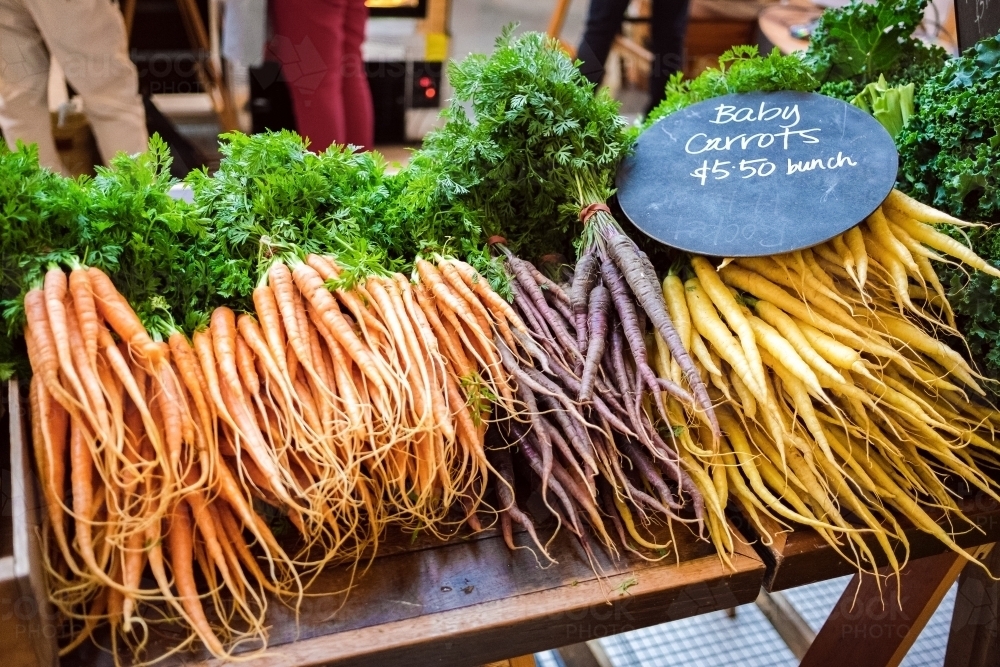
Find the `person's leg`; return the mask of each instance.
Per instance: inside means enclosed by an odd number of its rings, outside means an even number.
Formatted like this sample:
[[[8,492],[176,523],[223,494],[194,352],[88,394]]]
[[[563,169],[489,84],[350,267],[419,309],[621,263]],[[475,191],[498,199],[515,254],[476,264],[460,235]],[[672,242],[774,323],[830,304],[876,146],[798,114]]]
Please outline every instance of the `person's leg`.
[[[589,7],[584,33],[577,51],[577,58],[582,61],[580,65],[581,72],[593,83],[599,85],[604,77],[604,66],[614,40],[621,28],[622,21],[629,4],[629,0],[591,0]]]
[[[362,56],[361,46],[365,36],[365,27],[368,17],[368,9],[363,0],[349,0],[344,25],[344,39],[342,91],[345,117],[345,142],[367,149],[372,148],[374,129],[373,102]]]
[[[65,172],[55,147],[52,135],[47,98],[47,86],[50,63],[49,54],[23,0],[0,0],[0,129],[10,148],[15,149],[17,140],[38,144],[39,164],[58,172]]]
[[[649,82],[650,102],[650,110],[663,99],[665,87],[671,75],[683,69],[684,59],[684,40],[687,27],[689,0],[653,0],[651,27],[651,50],[654,55],[654,61],[651,65]]]
[[[119,151],[131,154],[146,151],[148,140],[144,107],[138,91],[138,72],[129,58],[127,38],[123,18],[116,5],[108,0],[24,0],[49,50],[63,67],[67,80],[81,96],[85,112],[103,159],[107,162]]]
[[[292,98],[299,134],[309,139],[311,149],[318,151],[325,150],[331,143],[344,143],[347,138],[342,80],[344,41],[344,23],[347,0],[281,0],[272,4],[273,36],[268,48],[270,53],[280,62]]]

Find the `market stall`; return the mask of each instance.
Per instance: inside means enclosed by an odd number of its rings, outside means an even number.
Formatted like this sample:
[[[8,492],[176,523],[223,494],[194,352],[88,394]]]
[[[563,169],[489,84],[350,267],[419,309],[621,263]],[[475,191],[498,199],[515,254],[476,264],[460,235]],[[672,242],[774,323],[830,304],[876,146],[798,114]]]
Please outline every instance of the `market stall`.
[[[874,637],[875,614],[850,619],[858,666],[896,664],[962,567],[977,568],[1000,532],[996,340],[996,146],[1000,37],[986,38],[957,59],[912,37],[925,3],[911,0],[827,11],[802,56],[737,47],[693,80],[672,79],[664,103],[630,127],[606,90],[595,93],[554,39],[505,28],[491,54],[471,55],[448,70],[454,96],[442,123],[396,174],[377,153],[338,146],[314,154],[294,132],[223,135],[219,170],[187,177],[188,201],[174,199],[168,148],[155,136],[146,154],[118,157],[92,180],[67,180],[38,167],[32,147],[0,152],[0,287],[6,300],[0,361],[8,374],[12,469],[19,472],[11,586],[33,594],[64,664],[213,663],[239,658],[259,664],[478,664],[746,603],[769,591],[855,572],[860,608],[898,609],[906,620],[887,638]],[[847,640],[841,613],[818,634],[802,664],[825,665]]]

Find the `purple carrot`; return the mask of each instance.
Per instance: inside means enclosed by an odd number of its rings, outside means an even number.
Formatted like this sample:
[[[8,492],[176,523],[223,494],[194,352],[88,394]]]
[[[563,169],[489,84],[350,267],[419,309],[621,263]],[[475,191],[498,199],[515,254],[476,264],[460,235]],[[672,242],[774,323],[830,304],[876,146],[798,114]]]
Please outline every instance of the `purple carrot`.
[[[571,305],[570,298],[558,283],[556,283],[548,278],[538,270],[535,266],[528,262],[525,262],[528,270],[538,286],[543,290],[552,295],[554,299],[566,305]]]
[[[610,296],[607,288],[602,285],[597,285],[591,292],[587,320],[589,341],[581,381],[581,389],[578,400],[585,402],[591,400],[601,358],[604,352],[606,341]]]
[[[604,259],[600,266],[602,278],[609,289],[622,326],[622,330],[631,351],[639,379],[636,383],[637,394],[641,395],[644,384],[653,394],[658,411],[665,422],[668,422],[661,390],[655,374],[649,366],[647,352],[643,335],[644,324],[637,315],[633,296],[622,274],[610,259]]]
[[[569,418],[564,410],[550,398],[545,398],[550,409],[551,415],[559,426],[572,449],[584,463],[585,468],[583,481],[591,492],[595,491],[592,479],[597,471],[597,464],[594,458],[592,441],[586,430]]]
[[[618,480],[627,497],[631,498],[640,514],[645,521],[646,515],[643,504],[653,510],[669,516],[671,511],[659,501],[636,487],[627,476],[621,466],[619,450],[614,441],[599,438],[596,445],[603,449],[605,454],[603,458],[607,460],[614,478]]]
[[[591,251],[586,251],[579,259],[576,265],[570,292],[571,304],[575,319],[577,342],[581,353],[587,350],[587,316],[590,293],[596,282],[598,275],[598,257]]]
[[[543,464],[543,473],[541,477],[542,484],[541,490],[543,501],[546,497],[553,461],[552,444],[547,433],[536,424],[540,414],[536,398],[531,390],[522,382],[517,383],[516,393],[525,404],[528,416],[532,424],[532,429],[538,442]]]
[[[555,445],[556,450],[560,453],[572,472],[576,473],[581,480],[586,484],[589,478],[580,464],[577,457],[578,452],[576,452],[563,436],[561,432],[554,424],[543,418],[543,424],[548,430],[550,438]]]
[[[618,401],[618,392],[606,386],[599,379],[597,387],[600,392],[604,396],[604,400],[596,393],[592,399],[592,404],[596,411],[618,432],[628,437],[636,436],[635,432],[622,421],[619,415],[628,415],[624,408]],[[580,388],[580,381],[560,365],[556,364],[552,368],[556,370],[556,374],[563,382],[570,393],[579,394]]]
[[[630,376],[625,367],[623,351],[623,340],[620,327],[616,326],[612,330],[612,341],[611,360],[619,390],[622,394],[622,401],[625,413],[632,425],[632,429],[642,437],[644,435],[641,428],[641,422],[635,408],[634,392],[630,382]]]
[[[575,333],[576,328],[575,319],[571,310],[570,306],[557,299],[552,299],[552,305],[556,312],[560,317],[560,324],[562,324],[567,331],[571,330]]]
[[[524,349],[533,360],[537,361],[545,372],[551,373],[549,357],[548,353],[529,335],[517,329],[512,329],[512,333],[517,342],[521,344]]]
[[[515,283],[511,282],[510,289],[513,297],[513,301],[515,305],[533,333],[544,341],[551,341],[551,332],[544,326],[544,322],[538,315],[534,306],[518,287]]]
[[[695,515],[699,521],[699,533],[704,526],[705,510],[703,497],[691,478],[686,474],[680,466],[678,454],[672,451],[656,430],[652,429],[653,440],[656,447],[665,456],[655,456],[655,451],[653,459],[661,469],[677,483],[680,492],[686,492],[691,497]]]
[[[636,444],[631,441],[626,441],[623,447],[624,453],[631,461],[640,474],[658,494],[663,504],[672,509],[682,509],[683,505],[679,504],[650,459],[646,456]],[[671,518],[680,518],[671,514]]]
[[[660,388],[672,395],[679,400],[685,403],[691,404],[695,403],[693,397],[686,391],[675,383],[665,378],[656,378]]]
[[[585,483],[587,478],[577,459],[576,453],[562,436],[559,430],[543,416],[539,415],[538,420],[540,427],[545,429],[554,447],[563,457]],[[529,439],[529,432],[517,421],[511,419],[509,421],[511,432],[517,437],[518,442]],[[534,444],[535,452],[540,449],[538,445]],[[553,465],[557,465],[554,458]],[[550,479],[550,483],[554,480]]]
[[[586,421],[577,409],[577,407],[558,385],[535,369],[530,367],[522,367],[507,346],[498,338],[494,338],[504,368],[520,382],[541,395],[553,397],[581,424],[586,425]]]
[[[507,264],[514,276],[523,294],[528,297],[534,305],[538,314],[542,317],[559,342],[561,346],[573,356],[582,357],[581,352],[577,348],[577,343],[569,334],[556,315],[549,306],[541,289],[535,281],[530,272],[530,263],[510,254],[507,258]]]
[[[550,488],[559,500],[567,515],[563,518],[559,513],[553,512],[561,522],[565,520],[571,532],[578,536],[582,533],[575,507],[562,486],[557,479],[553,478],[550,482]],[[528,439],[520,440],[521,445],[520,449],[531,467],[537,475],[541,476],[541,461],[534,447],[534,443]]]
[[[497,470],[500,474],[501,480],[497,480],[496,489],[501,506],[501,521],[505,515],[523,526],[542,553],[551,562],[555,562],[543,547],[536,534],[534,525],[529,517],[518,508],[514,496],[514,483],[513,468],[509,451],[505,449],[495,450],[494,456],[497,463]],[[514,550],[512,531],[508,538],[508,529],[504,529],[504,539],[510,549]]]
[[[596,391],[593,401],[595,405],[603,400],[599,397],[604,396],[606,405],[618,412],[624,412],[619,400],[621,396],[617,387],[610,386],[599,376],[595,387]],[[580,379],[562,365],[554,363],[551,368],[551,374],[556,376],[560,380],[571,395],[579,395],[580,389]],[[602,359],[602,371],[604,366]],[[609,373],[608,377],[613,377]]]
[[[625,278],[638,302],[667,345],[674,359],[678,362],[699,405],[704,413],[716,441],[722,436],[714,409],[706,388],[690,356],[684,348],[669,316],[655,272],[648,259],[643,259],[633,241],[607,224],[605,231],[607,252]]]
[[[600,533],[606,544],[612,544],[602,521],[593,497],[589,496],[561,465],[554,465],[553,470],[553,475],[584,511],[591,525]]]

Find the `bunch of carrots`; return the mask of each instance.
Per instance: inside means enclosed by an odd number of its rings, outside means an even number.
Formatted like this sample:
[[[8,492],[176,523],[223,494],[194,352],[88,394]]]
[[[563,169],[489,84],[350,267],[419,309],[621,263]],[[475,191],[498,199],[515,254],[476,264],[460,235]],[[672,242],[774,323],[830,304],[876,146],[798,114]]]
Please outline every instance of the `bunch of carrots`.
[[[252,313],[218,307],[190,339],[167,321],[150,333],[105,273],[70,260],[68,272],[54,263],[25,298],[33,436],[46,507],[51,600],[70,624],[69,653],[106,621],[113,649],[141,655],[151,624],[180,621],[191,631],[178,650],[198,640],[218,658],[265,648],[268,599],[295,605],[323,566],[372,557],[387,526],[393,523],[447,537],[462,523],[478,531],[482,511],[497,511],[503,535],[513,549],[513,523],[523,525],[544,557],[548,554],[533,517],[517,506],[511,452],[519,453],[540,481],[542,498],[553,518],[591,550],[594,538],[613,556],[622,548],[645,558],[664,558],[675,521],[709,537],[726,561],[736,541],[724,514],[735,501],[767,539],[777,525],[812,527],[861,570],[876,568],[868,532],[897,570],[896,543],[907,544],[900,516],[960,551],[933,508],[960,526],[966,521],[955,502],[954,479],[999,499],[995,482],[982,470],[997,465],[996,411],[969,400],[968,392],[983,394],[975,369],[934,334],[955,334],[952,315],[930,262],[952,257],[977,270],[999,273],[933,224],[966,225],[894,193],[864,224],[814,249],[766,258],[738,259],[719,267],[694,256],[655,287],[668,316],[650,317],[654,297],[643,291],[656,275],[642,255],[637,269],[598,254],[553,277],[495,244],[510,277],[511,305],[472,266],[448,257],[416,258],[412,276],[374,271],[349,284],[335,257],[291,253],[274,256],[252,293]],[[687,354],[712,405],[701,402],[668,338]],[[271,507],[295,530],[296,540],[277,539]],[[484,439],[492,423],[508,445],[488,451]],[[496,491],[495,509],[484,501],[490,479]]]
[[[694,400],[680,383],[657,377],[649,364],[642,316],[623,273],[611,259],[587,255],[563,286],[497,242],[509,275],[513,304],[529,332],[519,337],[516,349],[498,342],[504,364],[516,384],[516,398],[521,409],[500,425],[505,440],[522,454],[540,481],[541,496],[560,529],[564,526],[580,539],[586,552],[594,559],[587,525],[612,557],[624,549],[645,558],[665,556],[670,546],[671,521],[694,524],[701,533],[705,522],[726,521],[717,507],[706,510],[700,490],[684,467],[670,431],[661,427],[668,422],[663,400],[669,394],[694,410]],[[524,526],[547,557],[530,518],[517,508],[514,497],[501,497],[501,525],[512,549],[509,524],[513,520]],[[660,299],[655,273],[650,272],[652,288]],[[504,472],[506,453],[498,453]],[[733,546],[721,552],[726,559]]]
[[[1000,413],[969,398],[969,393],[985,396],[978,374],[960,353],[936,338],[935,333],[961,338],[931,261],[956,261],[996,276],[998,271],[934,225],[968,225],[895,192],[862,224],[816,248],[772,257],[739,258],[717,269],[704,257],[692,257],[683,272],[673,271],[663,280],[663,293],[684,344],[710,388],[723,435],[715,444],[692,415],[677,437],[689,460],[717,483],[701,486],[708,506],[734,500],[767,540],[778,526],[810,526],[859,569],[873,571],[879,561],[865,535],[870,533],[896,572],[906,563],[896,557],[895,544],[909,549],[899,516],[964,556],[953,537],[954,531],[977,530],[955,504],[961,490],[976,490],[1000,501],[996,479],[984,471],[998,468],[1000,449],[993,441]],[[676,379],[681,375],[660,339],[657,369],[661,377]],[[726,530],[714,542],[731,539]],[[669,407],[680,417],[681,403]]]
[[[26,337],[33,373],[30,391],[34,447],[46,508],[51,600],[72,627],[64,655],[88,638],[101,621],[109,623],[114,652],[122,641],[138,657],[149,637],[149,624],[180,620],[191,632],[178,651],[197,639],[217,658],[266,647],[267,593],[296,605],[311,578],[328,562],[358,561],[373,551],[384,528],[392,521],[445,535],[465,521],[478,528],[476,515],[486,483],[485,429],[493,409],[513,410],[513,390],[494,339],[514,340],[512,332],[525,330],[519,318],[472,268],[457,260],[417,261],[415,282],[401,275],[371,276],[350,289],[329,289],[339,270],[333,258],[310,255],[276,260],[252,295],[256,312],[237,315],[226,306],[214,309],[208,326],[188,338],[174,328],[164,340],[148,331],[105,273],[76,264],[68,274],[55,264],[25,297]],[[298,540],[279,543],[260,509],[275,507],[298,532]]]

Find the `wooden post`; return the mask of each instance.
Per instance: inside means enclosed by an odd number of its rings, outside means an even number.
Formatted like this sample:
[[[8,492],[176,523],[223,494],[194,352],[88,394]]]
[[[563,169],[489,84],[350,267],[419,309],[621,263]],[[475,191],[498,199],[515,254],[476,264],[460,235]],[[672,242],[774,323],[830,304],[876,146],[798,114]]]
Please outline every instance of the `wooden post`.
[[[972,563],[967,564],[961,573],[945,659],[943,667],[990,667],[1000,664],[1000,583],[992,577],[1000,576],[1000,548],[995,543],[990,553],[982,562],[990,572]]]
[[[811,645],[799,667],[896,667],[902,660],[949,588],[968,561],[954,552],[950,552],[911,561],[900,574],[901,582],[886,568],[881,569],[882,589],[880,593],[873,577],[855,575]]]
[[[551,16],[547,30],[547,34],[551,37],[559,39],[570,5],[571,0],[557,0],[555,8]]]

